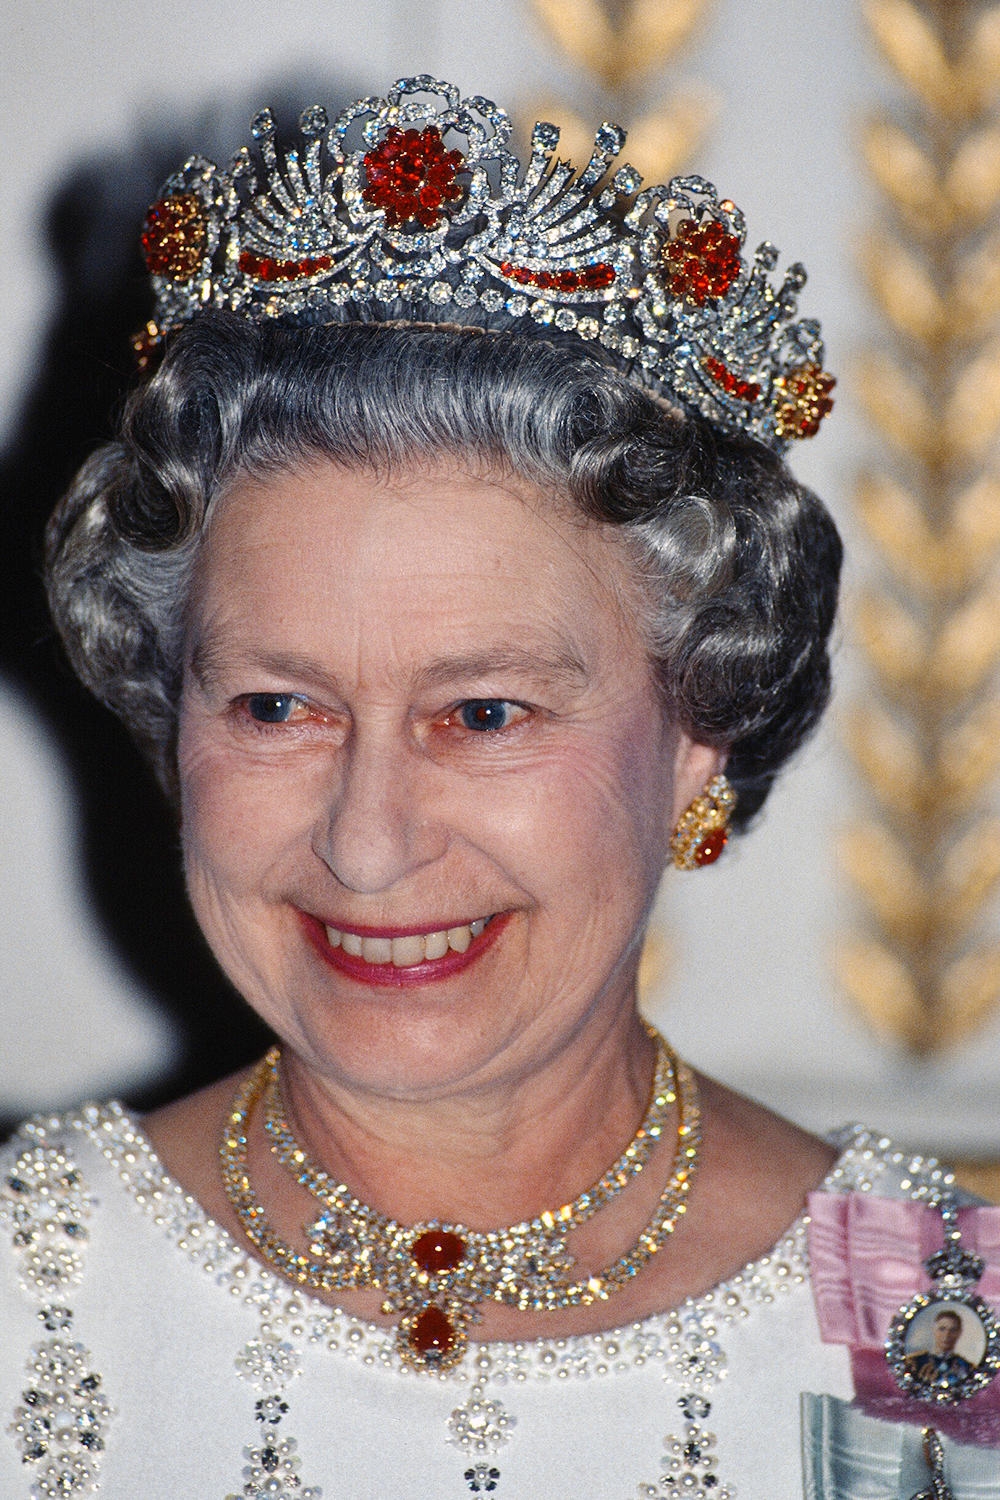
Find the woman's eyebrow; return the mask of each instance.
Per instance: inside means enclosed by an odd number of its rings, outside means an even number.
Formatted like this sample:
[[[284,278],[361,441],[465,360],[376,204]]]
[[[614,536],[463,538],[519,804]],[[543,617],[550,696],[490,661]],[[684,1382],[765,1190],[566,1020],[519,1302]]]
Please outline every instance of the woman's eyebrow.
[[[555,649],[534,649],[500,645],[480,650],[451,653],[434,658],[420,667],[414,675],[414,686],[418,690],[459,682],[489,679],[505,674],[515,674],[548,684],[571,687],[583,687],[590,681],[591,674],[580,655],[567,644]],[[308,653],[283,650],[234,650],[229,644],[209,635],[204,635],[195,642],[189,664],[196,681],[204,689],[219,681],[234,667],[259,669],[281,676],[326,683],[331,681],[330,669]]]
[[[205,635],[197,640],[192,650],[190,664],[191,673],[202,688],[209,686],[235,667],[261,669],[277,675],[328,681],[329,672],[318,659],[301,652],[234,649],[217,638]]]
[[[492,678],[498,674],[515,673],[566,686],[585,686],[592,675],[580,656],[568,645],[555,651],[520,648],[504,645],[480,651],[451,654],[434,659],[423,666],[416,675],[417,685],[423,687],[440,686],[454,681]]]

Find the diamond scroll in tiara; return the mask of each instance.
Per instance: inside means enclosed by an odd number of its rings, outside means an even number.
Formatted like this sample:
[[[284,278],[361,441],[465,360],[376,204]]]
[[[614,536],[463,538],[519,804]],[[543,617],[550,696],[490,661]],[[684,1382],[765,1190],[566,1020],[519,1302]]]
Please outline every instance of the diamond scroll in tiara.
[[[777,287],[768,278],[778,254],[768,242],[744,259],[745,225],[741,212],[699,176],[683,176],[643,190],[640,174],[626,166],[607,176],[625,141],[625,131],[607,122],[598,129],[592,159],[580,173],[554,155],[560,133],[553,124],[536,124],[525,169],[508,148],[512,127],[506,112],[482,97],[463,99],[452,85],[422,75],[398,81],[384,99],[366,98],[347,107],[331,125],[320,105],[306,110],[300,120],[301,143],[279,153],[274,122],[266,109],[251,122],[256,152],[243,148],[225,169],[194,156],[168,181],[146,219],[142,244],[157,296],[156,316],[134,340],[141,366],[166,336],[207,308],[226,309],[256,319],[289,317],[304,323],[330,323],[361,315],[403,318],[475,322],[475,308],[503,323],[526,318],[600,344],[642,385],[781,452],[792,439],[813,436],[832,405],[818,322],[795,317],[805,271],[795,263]]]

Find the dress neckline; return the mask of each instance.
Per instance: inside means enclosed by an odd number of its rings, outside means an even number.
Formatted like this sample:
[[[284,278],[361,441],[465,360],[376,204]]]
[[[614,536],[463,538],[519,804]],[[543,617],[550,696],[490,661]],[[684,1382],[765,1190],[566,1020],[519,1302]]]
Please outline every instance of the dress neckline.
[[[52,1136],[77,1133],[89,1138],[116,1171],[130,1197],[182,1254],[202,1267],[228,1295],[257,1307],[265,1316],[270,1308],[301,1320],[310,1342],[407,1373],[395,1351],[395,1330],[319,1301],[280,1277],[246,1250],[166,1171],[140,1121],[117,1100],[102,1104],[89,1103],[61,1116],[35,1116],[19,1133],[43,1147]],[[807,1211],[803,1210],[769,1250],[726,1280],[670,1308],[609,1330],[513,1341],[471,1339],[464,1362],[446,1378],[480,1378],[485,1366],[522,1380],[530,1374],[602,1374],[644,1363],[646,1358],[670,1359],[669,1350],[689,1341],[709,1321],[716,1325],[734,1323],[808,1281]],[[816,1192],[871,1191],[888,1169],[906,1196],[928,1197],[951,1177],[935,1160],[894,1150],[890,1140],[853,1123],[825,1136],[839,1153]],[[708,1366],[712,1364],[712,1350],[702,1350]]]

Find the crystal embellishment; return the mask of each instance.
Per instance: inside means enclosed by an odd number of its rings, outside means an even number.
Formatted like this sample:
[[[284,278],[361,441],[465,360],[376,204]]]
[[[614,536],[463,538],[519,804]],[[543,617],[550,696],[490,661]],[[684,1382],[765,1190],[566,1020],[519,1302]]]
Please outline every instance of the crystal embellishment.
[[[725,1500],[734,1500],[736,1488],[721,1483],[717,1474],[716,1435],[700,1424],[710,1415],[711,1403],[701,1398],[684,1395],[677,1402],[686,1421],[681,1435],[670,1435],[664,1439],[664,1453],[661,1462],[664,1471],[658,1485],[640,1487],[640,1494],[676,1500]]]
[[[259,1335],[248,1342],[236,1357],[235,1364],[238,1375],[261,1394],[254,1404],[254,1418],[260,1425],[259,1440],[244,1447],[243,1487],[239,1494],[226,1496],[226,1500],[321,1500],[322,1489],[302,1485],[296,1440],[278,1431],[289,1409],[285,1396],[287,1387],[302,1374],[300,1354],[290,1339],[282,1336],[288,1329],[287,1321],[265,1305],[262,1310]],[[294,1320],[291,1325],[301,1333],[301,1326]]]
[[[478,1454],[493,1453],[509,1441],[516,1420],[499,1400],[487,1398],[483,1384],[478,1384],[473,1390],[468,1400],[452,1412],[448,1420],[449,1442],[466,1452]]]
[[[258,1445],[249,1445],[243,1450],[247,1462],[243,1470],[244,1485],[239,1495],[228,1495],[225,1500],[321,1500],[322,1489],[311,1486],[303,1486],[299,1472],[301,1462],[296,1451],[296,1440],[271,1435]]]
[[[289,1342],[272,1339],[258,1338],[250,1341],[237,1357],[235,1363],[239,1375],[250,1382],[255,1389],[267,1392],[279,1391],[300,1373],[300,1364],[294,1348]]]
[[[423,75],[399,80],[383,98],[359,99],[331,122],[319,105],[301,115],[299,142],[279,154],[273,118],[265,109],[252,121],[253,148],[244,148],[224,169],[196,155],[167,181],[147,220],[142,241],[157,297],[156,316],[136,338],[137,354],[145,365],[167,335],[207,309],[225,309],[255,320],[278,318],[331,324],[393,307],[393,316],[487,327],[499,312],[594,340],[642,384],[730,430],[746,432],[778,451],[815,432],[832,404],[818,323],[796,317],[805,271],[793,264],[778,287],[768,279],[778,254],[767,242],[747,257],[745,221],[739,210],[699,176],[681,176],[646,189],[634,168],[613,169],[626,135],[611,123],[600,126],[590,161],[578,171],[555,155],[560,131],[548,122],[536,123],[526,164],[510,151],[511,123],[506,112],[482,96],[464,99],[451,84]]]
[[[39,1302],[38,1319],[51,1337],[36,1343],[29,1353],[20,1403],[15,1407],[9,1430],[24,1463],[33,1467],[31,1493],[35,1500],[66,1500],[98,1489],[100,1462],[113,1412],[85,1345],[72,1337],[73,1311],[61,1299],[83,1278],[89,1221],[95,1205],[70,1154],[62,1148],[44,1144],[36,1127],[25,1128],[36,1140],[22,1150],[0,1187],[0,1206],[13,1228],[13,1245],[19,1257],[21,1285],[26,1294]]]
[[[479,1463],[466,1470],[464,1476],[469,1490],[476,1494],[491,1493],[497,1490],[500,1477],[500,1472],[496,1467],[485,1463]]]

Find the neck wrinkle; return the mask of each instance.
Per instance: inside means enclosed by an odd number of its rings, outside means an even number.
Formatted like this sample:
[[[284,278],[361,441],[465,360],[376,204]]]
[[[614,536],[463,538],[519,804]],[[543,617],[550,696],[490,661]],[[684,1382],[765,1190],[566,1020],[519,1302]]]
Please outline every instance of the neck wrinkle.
[[[405,1225],[434,1219],[484,1231],[517,1223],[569,1202],[595,1182],[631,1141],[648,1107],[655,1052],[637,1016],[623,1039],[608,1036],[600,1046],[532,1076],[517,1090],[494,1089],[491,1108],[481,1094],[447,1101],[367,1101],[342,1090],[335,1095],[296,1059],[281,1069],[284,1108],[292,1134],[318,1167],[368,1205]],[[266,1150],[270,1143],[261,1117],[255,1123]]]

